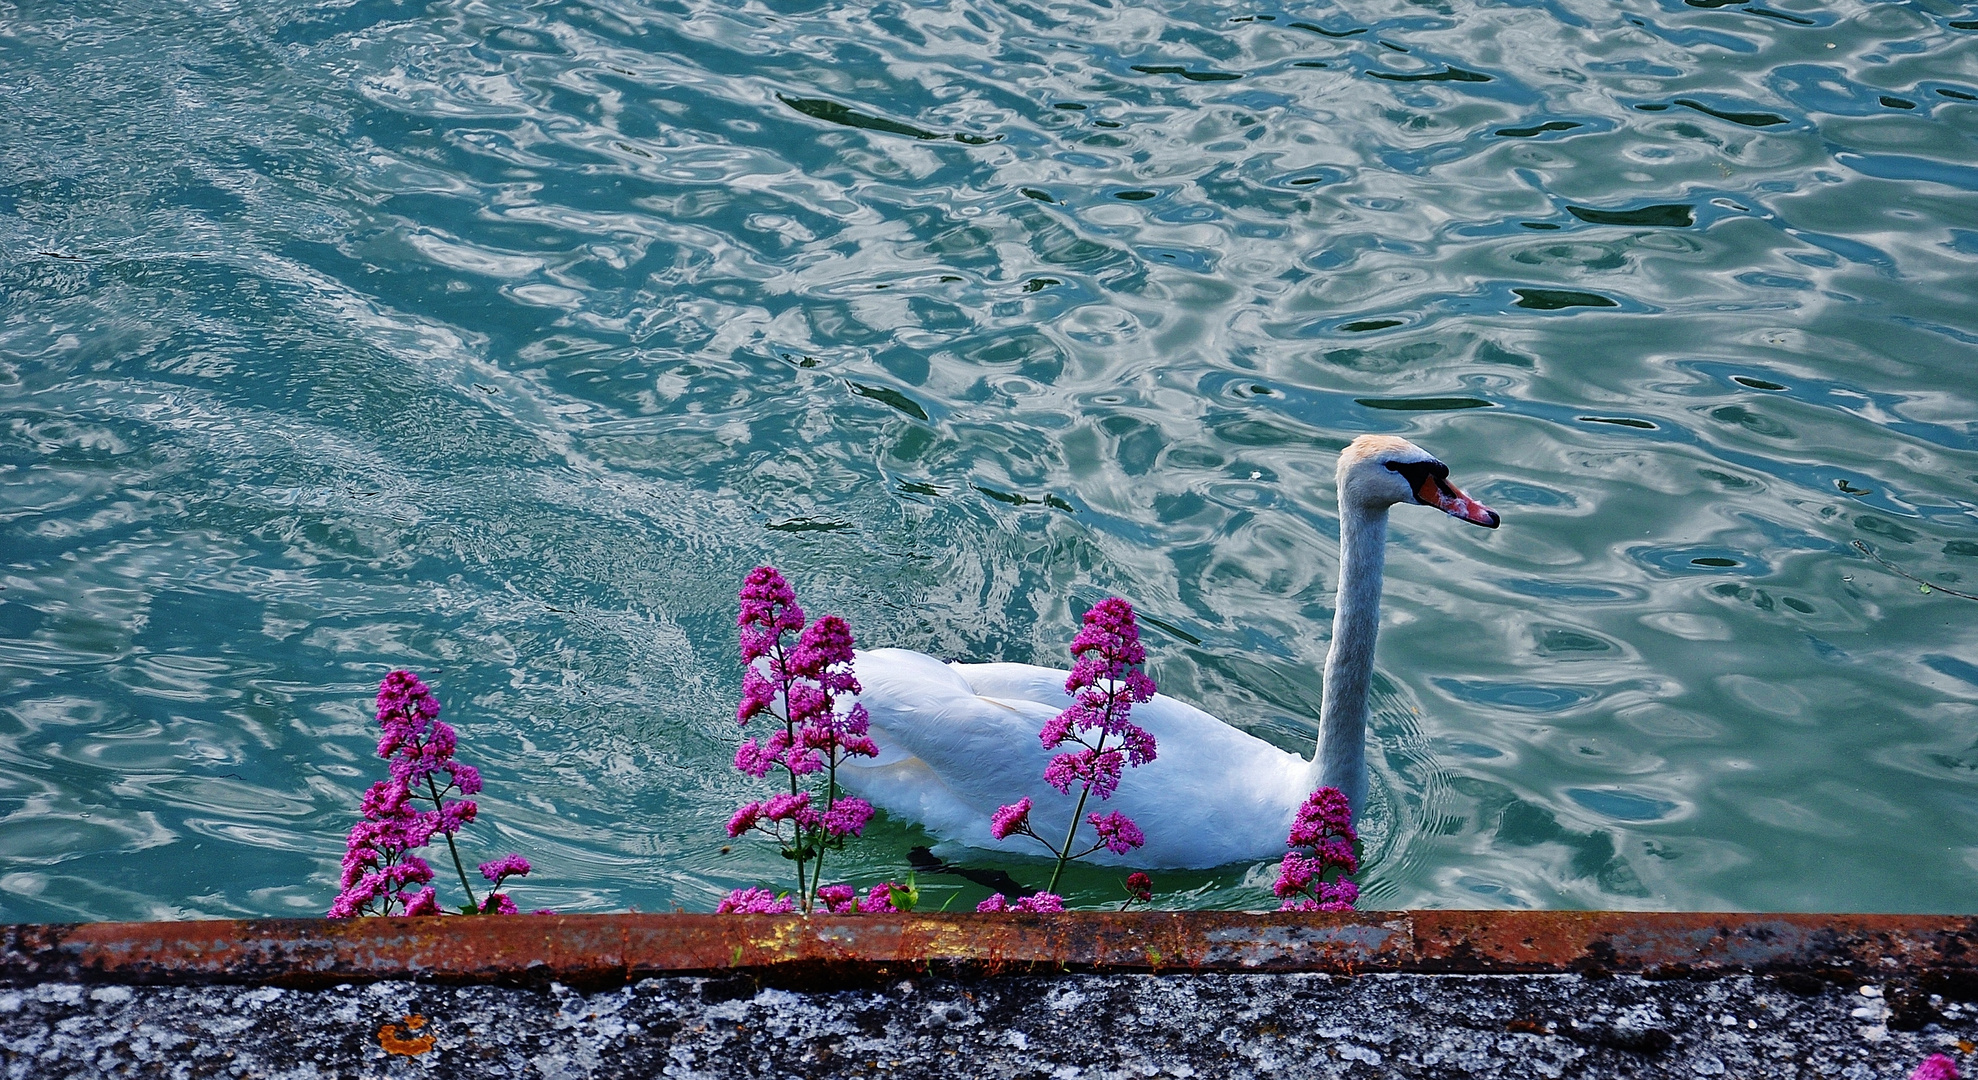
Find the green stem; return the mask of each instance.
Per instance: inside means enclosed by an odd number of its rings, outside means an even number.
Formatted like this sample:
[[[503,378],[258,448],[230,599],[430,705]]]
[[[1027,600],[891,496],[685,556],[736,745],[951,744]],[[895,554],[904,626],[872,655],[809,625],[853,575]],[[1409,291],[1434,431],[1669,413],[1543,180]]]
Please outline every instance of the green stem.
[[[822,823],[813,831],[818,837],[816,861],[812,871],[811,885],[811,895],[804,908],[808,912],[814,909],[815,892],[821,887],[822,877],[822,866],[825,848]],[[835,804],[836,785],[835,780],[835,763],[827,759],[827,777],[825,787],[825,811],[828,812]]]
[[[803,884],[803,825],[795,825],[797,832],[797,906],[803,909],[803,914],[811,914],[811,896]]]
[[[1082,793],[1072,818],[1063,846],[1059,851],[1053,873],[1045,891],[1054,894],[1063,868],[1070,859],[1070,852],[1083,808],[1090,794],[1090,784],[1087,784]]]
[[[478,914],[481,905],[475,898],[466,874],[452,832],[444,833],[461,884],[471,906]],[[435,806],[436,812],[442,809],[442,799],[430,772],[426,778]]]

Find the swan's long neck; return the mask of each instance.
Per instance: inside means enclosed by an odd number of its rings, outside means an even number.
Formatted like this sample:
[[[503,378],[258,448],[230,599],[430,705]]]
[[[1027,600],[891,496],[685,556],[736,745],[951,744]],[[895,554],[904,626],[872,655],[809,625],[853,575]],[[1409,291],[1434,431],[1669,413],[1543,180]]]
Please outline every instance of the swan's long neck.
[[[1363,810],[1367,786],[1365,739],[1368,703],[1378,629],[1388,510],[1345,504],[1341,508],[1341,566],[1332,641],[1325,668],[1316,762],[1319,786],[1333,786],[1345,794],[1356,816]]]

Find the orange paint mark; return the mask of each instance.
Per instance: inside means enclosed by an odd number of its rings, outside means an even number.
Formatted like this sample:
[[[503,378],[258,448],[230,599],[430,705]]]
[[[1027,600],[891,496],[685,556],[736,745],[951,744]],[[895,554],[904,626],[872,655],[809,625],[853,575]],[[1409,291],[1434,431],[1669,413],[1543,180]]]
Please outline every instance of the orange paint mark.
[[[381,1046],[389,1054],[403,1056],[416,1056],[424,1054],[432,1050],[436,1042],[435,1035],[413,1035],[428,1023],[422,1015],[412,1014],[399,1021],[389,1021],[379,1028],[378,1037]]]
[[[1974,1050],[1978,1050],[1978,1045],[1969,1040],[1959,1040],[1956,1045],[1958,1050],[1962,1053],[1967,1054],[1972,1054]]]

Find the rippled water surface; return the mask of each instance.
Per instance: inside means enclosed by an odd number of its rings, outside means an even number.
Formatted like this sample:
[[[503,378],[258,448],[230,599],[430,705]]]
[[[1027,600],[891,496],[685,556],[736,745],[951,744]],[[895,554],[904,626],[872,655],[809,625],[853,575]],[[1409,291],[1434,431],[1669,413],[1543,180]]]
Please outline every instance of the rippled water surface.
[[[489,783],[469,852],[528,851],[538,864],[523,906],[706,910],[728,888],[782,879],[784,863],[720,827],[752,785],[733,772],[733,591],[755,563],[783,566],[811,610],[846,613],[865,643],[1056,664],[1087,604],[1116,592],[1150,615],[1151,669],[1164,688],[1282,746],[1310,752],[1336,582],[1335,451],[1364,431],[1415,438],[1505,517],[1497,533],[1398,508],[1377,677],[1373,905],[1970,910],[1978,881],[1978,605],[1943,590],[1978,590],[1978,14],[1952,2],[1383,0],[1302,6],[1093,2],[181,2],[0,2],[0,920],[311,914],[326,907],[357,794],[378,774],[366,698],[393,665],[427,674]],[[1266,907],[1263,867],[1165,876],[1179,906]],[[882,818],[849,875],[896,876],[919,829]],[[972,904],[986,889],[930,876],[936,903]],[[1101,870],[1073,881],[1088,903],[1115,889]],[[1037,875],[1016,856],[978,854],[978,867]]]

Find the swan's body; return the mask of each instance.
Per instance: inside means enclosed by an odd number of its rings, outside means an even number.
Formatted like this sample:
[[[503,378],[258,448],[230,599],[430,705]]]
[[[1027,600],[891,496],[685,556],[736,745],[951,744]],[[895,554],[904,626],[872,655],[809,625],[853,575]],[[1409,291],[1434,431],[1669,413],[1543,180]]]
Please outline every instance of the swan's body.
[[[1325,677],[1317,752],[1311,761],[1277,748],[1165,694],[1132,707],[1132,720],[1155,736],[1158,759],[1128,773],[1111,799],[1089,805],[1086,812],[1122,812],[1139,824],[1148,842],[1129,856],[1094,855],[1097,859],[1149,868],[1208,867],[1280,856],[1293,815],[1304,798],[1320,785],[1340,788],[1357,814],[1366,799],[1365,723],[1378,623],[1387,509],[1396,502],[1415,501],[1494,529],[1498,516],[1447,484],[1445,467],[1413,444],[1392,437],[1363,436],[1342,452],[1339,468],[1342,540],[1339,598]],[[1030,796],[1032,828],[1047,838],[1063,837],[1075,800],[1047,787],[1041,776],[1052,755],[1037,738],[1042,724],[1068,706],[1066,672],[1016,663],[948,664],[909,650],[883,649],[858,653],[855,667],[880,757],[839,769],[846,788],[891,813],[918,821],[945,841],[990,849],[1020,850],[990,837],[990,815],[997,807]]]

